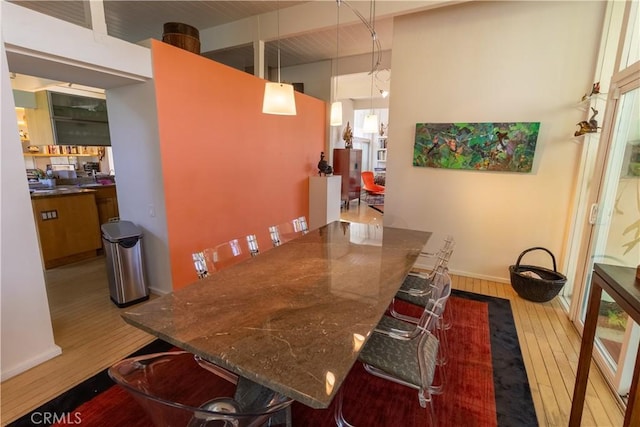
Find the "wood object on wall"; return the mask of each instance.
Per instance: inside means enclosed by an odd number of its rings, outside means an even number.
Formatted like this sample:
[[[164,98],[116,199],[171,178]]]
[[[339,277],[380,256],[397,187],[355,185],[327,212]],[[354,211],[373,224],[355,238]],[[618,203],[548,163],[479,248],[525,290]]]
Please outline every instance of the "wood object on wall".
[[[343,149],[337,148],[333,150],[334,175],[342,175],[341,196],[341,201],[345,202],[346,209],[348,209],[350,200],[357,199],[360,201],[361,186],[361,172],[362,150],[350,149]]]

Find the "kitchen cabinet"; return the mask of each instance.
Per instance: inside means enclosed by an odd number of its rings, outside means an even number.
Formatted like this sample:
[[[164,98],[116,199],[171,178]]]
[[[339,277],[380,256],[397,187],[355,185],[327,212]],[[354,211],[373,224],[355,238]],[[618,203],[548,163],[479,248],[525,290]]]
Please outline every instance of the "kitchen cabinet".
[[[96,191],[95,196],[96,204],[98,212],[99,224],[101,225],[108,222],[111,219],[119,217],[119,211],[118,207],[116,185],[106,185],[102,186],[91,187]]]
[[[356,198],[360,201],[361,185],[361,172],[362,150],[354,149],[344,149],[336,148],[333,152],[333,163],[334,175],[342,175],[341,192],[341,201],[345,203],[347,210],[349,205],[349,201]]]
[[[48,269],[85,259],[95,257],[102,244],[99,225],[98,212],[94,190],[75,190],[56,190],[32,195],[32,204],[44,267]]]
[[[73,145],[111,146],[106,103],[104,99],[79,96],[39,90],[36,94],[37,109],[26,109],[25,112],[31,143],[35,145]]]
[[[41,91],[36,93],[36,103],[37,107],[33,109],[31,108],[25,109],[25,113],[26,121],[29,132],[29,140],[32,145],[55,145],[53,130],[51,120],[51,115],[49,109],[46,91]]]

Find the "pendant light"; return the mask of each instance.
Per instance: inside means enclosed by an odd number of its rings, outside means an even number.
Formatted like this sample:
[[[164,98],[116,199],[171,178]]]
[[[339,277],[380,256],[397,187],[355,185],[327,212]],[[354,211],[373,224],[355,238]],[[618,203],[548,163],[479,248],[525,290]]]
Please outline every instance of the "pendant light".
[[[336,36],[336,47],[335,70],[334,77],[335,75],[334,86],[334,95],[333,97],[334,101],[331,105],[330,116],[330,126],[342,126],[342,103],[339,101],[337,101],[338,87],[338,71],[339,49],[339,33],[340,11],[340,4],[341,0],[336,0],[337,6],[337,13]]]
[[[373,88],[376,71],[379,64],[379,59],[377,64],[374,64],[374,59],[377,36],[375,30],[375,0],[371,0],[370,13],[370,23],[371,27],[370,29],[372,37],[371,72],[370,104],[370,110],[369,114],[365,116],[363,127],[363,133],[374,133],[378,132],[378,118],[373,109]]]
[[[277,15],[277,50],[278,72],[278,82],[266,82],[264,95],[262,112],[266,114],[285,115],[296,115],[296,109],[293,85],[281,82],[280,36],[279,15],[279,6],[278,4]]]

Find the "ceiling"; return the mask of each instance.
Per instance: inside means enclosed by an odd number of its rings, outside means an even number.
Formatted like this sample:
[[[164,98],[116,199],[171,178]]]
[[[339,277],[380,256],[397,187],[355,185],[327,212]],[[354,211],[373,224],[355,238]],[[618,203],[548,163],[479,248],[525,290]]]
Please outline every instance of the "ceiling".
[[[354,9],[370,22],[371,6],[375,7],[375,31],[381,50],[390,50],[392,45],[393,17],[400,15],[453,3],[453,1],[381,0],[351,0],[337,9],[335,0],[297,1],[238,1],[203,1],[107,0],[91,1],[103,6],[107,32],[110,36],[134,43],[152,38],[162,40],[163,24],[167,22],[182,22],[198,28],[202,46],[201,51],[202,55],[233,67],[244,70],[253,67],[254,59],[252,40],[256,38],[265,40],[265,57],[266,67],[277,68],[277,51],[280,46],[281,67],[307,64],[334,58],[338,50],[341,57],[372,53],[372,41],[371,32],[358,18]],[[77,0],[46,1],[42,0],[8,0],[13,3],[50,16],[91,29],[91,18],[87,1]],[[218,42],[221,34],[242,33],[243,28],[244,36],[237,37],[238,45],[232,41]],[[336,26],[338,9],[340,14],[340,27]]]

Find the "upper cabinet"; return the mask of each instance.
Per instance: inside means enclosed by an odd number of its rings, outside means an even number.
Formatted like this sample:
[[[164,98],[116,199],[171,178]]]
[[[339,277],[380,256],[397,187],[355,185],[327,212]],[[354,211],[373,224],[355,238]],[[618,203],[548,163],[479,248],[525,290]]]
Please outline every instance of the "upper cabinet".
[[[37,109],[26,109],[26,116],[30,134],[31,143],[35,145],[76,145],[99,146],[111,146],[106,104],[106,100],[102,99],[47,91],[36,92]]]
[[[52,118],[55,120],[67,120],[86,121],[107,123],[108,119],[106,101],[105,99],[96,98],[92,98],[62,93],[51,92],[47,92],[49,98],[49,102]]]

